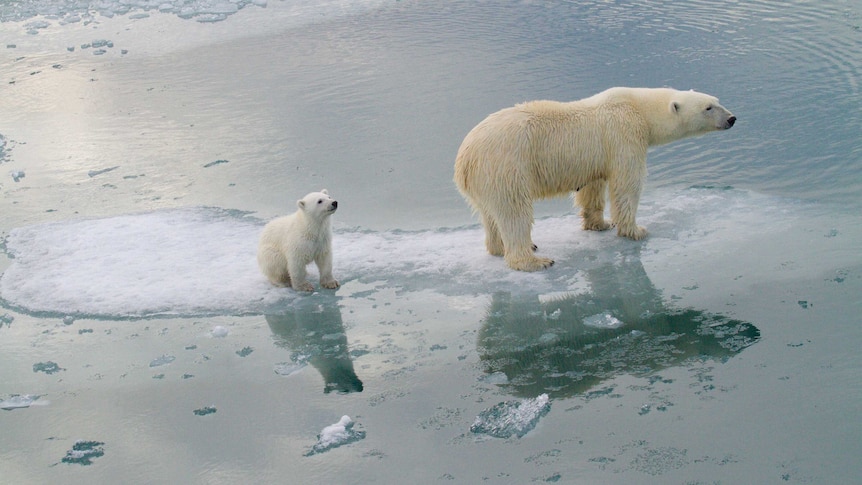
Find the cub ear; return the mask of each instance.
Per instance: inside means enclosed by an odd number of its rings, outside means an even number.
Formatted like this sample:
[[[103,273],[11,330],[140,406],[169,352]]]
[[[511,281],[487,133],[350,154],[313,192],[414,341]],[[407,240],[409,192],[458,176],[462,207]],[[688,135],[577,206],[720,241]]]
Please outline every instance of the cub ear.
[[[670,104],[669,108],[671,113],[678,113],[680,106],[678,102],[674,101],[673,100]]]
[[[304,200],[303,199],[299,199],[297,202],[297,207],[300,209],[304,209],[306,204]]]
[[[328,195],[328,190],[324,188],[325,189],[321,189],[320,192],[324,194]]]

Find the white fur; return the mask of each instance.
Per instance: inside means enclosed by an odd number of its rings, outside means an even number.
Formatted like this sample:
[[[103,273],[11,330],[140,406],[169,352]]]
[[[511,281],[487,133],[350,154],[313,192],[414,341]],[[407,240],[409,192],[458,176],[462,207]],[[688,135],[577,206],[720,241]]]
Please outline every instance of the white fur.
[[[332,277],[332,238],[330,217],[337,207],[337,202],[329,196],[327,190],[323,189],[319,192],[314,192],[297,201],[298,210],[293,214],[275,219],[266,224],[260,238],[257,258],[261,270],[271,283],[277,286],[289,286],[298,291],[313,291],[314,287],[307,279],[306,266],[314,261],[319,269],[321,286],[330,289],[339,288],[339,283]]]
[[[543,269],[553,264],[553,259],[535,257],[531,234],[534,200],[577,192],[576,203],[582,208],[583,228],[589,230],[605,230],[616,224],[619,235],[638,240],[646,237],[646,230],[636,224],[636,214],[640,196],[647,174],[646,159],[648,147],[731,127],[736,118],[713,97],[702,93],[664,88],[635,88],[615,87],[588,98],[572,102],[534,101],[521,104],[491,114],[468,133],[457,154],[454,180],[460,192],[480,216],[486,231],[486,247],[491,254],[503,257],[512,269],[528,271]],[[605,192],[610,191],[611,223],[604,221]]]

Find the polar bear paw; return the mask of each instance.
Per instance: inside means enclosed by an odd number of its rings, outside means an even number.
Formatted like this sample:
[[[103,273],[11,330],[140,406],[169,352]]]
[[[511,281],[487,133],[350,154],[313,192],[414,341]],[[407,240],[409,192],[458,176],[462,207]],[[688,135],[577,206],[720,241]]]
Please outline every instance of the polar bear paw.
[[[543,270],[548,268],[554,264],[554,260],[548,258],[530,257],[529,258],[507,259],[507,264],[513,269],[521,271],[531,272]]]
[[[628,227],[618,226],[618,235],[620,236],[629,238],[633,240],[642,240],[647,236],[648,232],[645,227],[639,226]]]
[[[310,282],[304,281],[306,282],[298,283],[293,285],[293,289],[297,291],[309,292],[313,292],[314,291],[314,287]]]
[[[334,279],[329,280],[321,282],[321,286],[328,289],[335,289],[339,288],[340,285],[338,281]]]

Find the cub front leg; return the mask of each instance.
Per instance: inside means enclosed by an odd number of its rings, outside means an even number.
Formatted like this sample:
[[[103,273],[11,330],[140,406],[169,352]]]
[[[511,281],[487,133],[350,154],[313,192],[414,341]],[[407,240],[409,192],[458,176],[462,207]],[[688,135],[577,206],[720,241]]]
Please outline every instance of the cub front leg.
[[[306,262],[296,259],[288,261],[288,268],[291,286],[295,291],[299,291],[310,292],[314,291],[313,285],[309,282],[307,280]]]
[[[322,287],[330,289],[335,289],[340,286],[337,280],[332,276],[332,256],[331,251],[327,251],[318,256],[315,261],[320,274],[320,283]]]

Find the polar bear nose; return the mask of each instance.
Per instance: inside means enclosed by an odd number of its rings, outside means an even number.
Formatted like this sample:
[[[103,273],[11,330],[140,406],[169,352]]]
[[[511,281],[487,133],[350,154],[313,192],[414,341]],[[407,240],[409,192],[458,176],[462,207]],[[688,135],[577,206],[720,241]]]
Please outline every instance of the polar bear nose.
[[[333,209],[337,208],[338,204],[337,201],[332,201],[332,207]]]
[[[728,128],[732,127],[734,124],[737,118],[734,116],[732,116],[728,118],[727,122]]]

